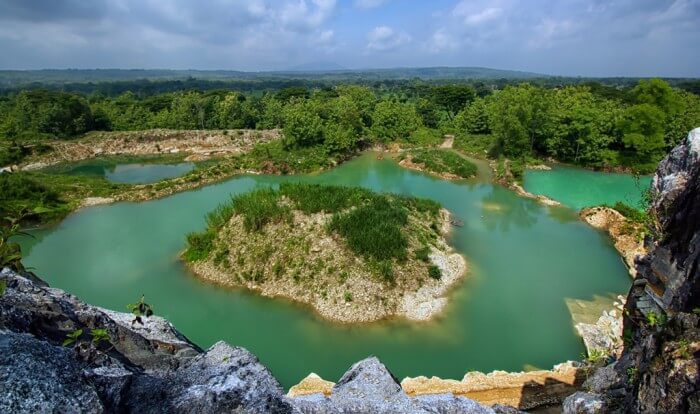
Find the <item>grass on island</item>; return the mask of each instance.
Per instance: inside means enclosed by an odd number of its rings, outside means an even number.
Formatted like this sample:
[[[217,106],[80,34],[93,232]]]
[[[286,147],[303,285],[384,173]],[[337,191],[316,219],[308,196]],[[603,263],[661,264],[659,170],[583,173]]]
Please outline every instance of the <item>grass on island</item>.
[[[441,174],[447,173],[452,174],[461,178],[467,178],[475,176],[477,172],[477,168],[475,164],[465,159],[453,151],[436,149],[426,149],[424,150],[418,150],[411,152],[412,158],[412,162],[416,164],[423,164],[426,169],[430,172]]]
[[[207,259],[215,249],[217,235],[233,215],[241,215],[246,232],[259,232],[269,223],[292,223],[292,210],[299,211],[307,215],[322,212],[332,215],[326,225],[326,233],[339,235],[353,253],[366,259],[386,281],[393,281],[392,261],[402,262],[408,259],[409,241],[407,234],[411,212],[427,217],[433,237],[437,236],[440,205],[432,200],[413,198],[390,194],[380,194],[361,188],[298,183],[284,183],[277,189],[265,188],[233,197],[230,201],[219,206],[206,217],[207,227],[204,231],[187,234],[188,246],[182,257],[187,261],[192,262]],[[416,257],[427,263],[429,236],[423,236],[423,245],[415,253]],[[430,277],[437,277],[432,269]]]

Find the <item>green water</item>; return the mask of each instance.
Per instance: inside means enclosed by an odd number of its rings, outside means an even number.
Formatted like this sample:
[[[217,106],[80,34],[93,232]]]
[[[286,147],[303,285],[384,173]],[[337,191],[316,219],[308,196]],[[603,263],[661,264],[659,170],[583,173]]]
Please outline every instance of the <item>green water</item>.
[[[613,205],[617,202],[623,202],[631,206],[639,207],[642,200],[642,192],[650,186],[651,176],[643,176],[636,178],[629,174],[620,174],[599,172],[564,166],[555,166],[551,171],[535,170],[526,170],[523,182],[525,190],[534,194],[541,194],[558,201],[569,207],[577,209],[605,204]]]
[[[398,167],[390,160],[379,161],[369,154],[322,175],[295,177],[246,176],[152,202],[122,203],[85,209],[68,217],[55,228],[35,232],[38,238],[25,247],[29,253],[25,261],[53,286],[63,288],[93,304],[121,311],[143,293],[157,314],[168,318],[187,336],[205,348],[221,339],[250,349],[266,364],[287,388],[313,371],[334,382],[352,363],[375,354],[399,377],[421,375],[460,378],[469,370],[522,370],[527,364],[545,368],[569,359],[578,359],[584,350],[580,337],[575,336],[565,298],[592,299],[594,294],[610,295],[625,292],[630,284],[627,272],[607,237],[578,220],[574,211],[564,208],[549,208],[484,181],[448,182]],[[373,189],[434,198],[464,221],[464,226],[453,231],[452,244],[466,256],[472,271],[451,296],[449,309],[441,319],[426,323],[387,322],[364,325],[334,325],[321,320],[304,307],[280,300],[266,299],[244,291],[219,288],[201,282],[189,275],[178,260],[178,253],[184,246],[184,234],[204,227],[204,214],[233,194],[249,191],[257,186],[273,185],[287,179],[369,187]]]
[[[150,163],[146,162],[130,163],[116,163],[108,161],[89,161],[78,163],[72,167],[63,169],[59,172],[70,175],[87,175],[103,177],[112,182],[116,183],[139,184],[145,184],[157,182],[166,179],[181,176],[195,168],[195,164],[188,162],[184,162],[172,164]]]

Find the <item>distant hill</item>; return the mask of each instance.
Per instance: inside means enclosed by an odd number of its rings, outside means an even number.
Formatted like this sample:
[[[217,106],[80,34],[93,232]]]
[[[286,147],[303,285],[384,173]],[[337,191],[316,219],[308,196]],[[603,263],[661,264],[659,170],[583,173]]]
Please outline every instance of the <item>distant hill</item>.
[[[281,72],[323,72],[344,71],[348,70],[348,69],[334,62],[325,62],[312,62],[300,65],[293,66]]]
[[[249,72],[225,70],[179,70],[157,69],[55,69],[33,70],[0,70],[0,86],[8,87],[38,83],[51,85],[73,83],[129,81],[146,79],[151,81],[178,80],[193,78],[204,80],[231,80],[289,78],[323,80],[360,79],[370,80],[422,78],[426,80],[453,79],[521,79],[546,78],[551,76],[536,73],[476,67],[442,67],[367,69],[354,70],[345,69],[332,62],[318,62],[298,66],[282,71]]]

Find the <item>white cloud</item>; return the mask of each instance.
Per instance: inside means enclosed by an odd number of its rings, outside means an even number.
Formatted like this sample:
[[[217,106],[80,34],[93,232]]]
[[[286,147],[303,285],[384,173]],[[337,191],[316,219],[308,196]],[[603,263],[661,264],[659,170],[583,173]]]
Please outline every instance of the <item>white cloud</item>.
[[[276,12],[272,15],[275,21],[285,27],[294,30],[306,30],[316,28],[323,24],[330,17],[334,11],[336,3],[335,0],[312,0],[308,2],[305,0],[288,1]]]
[[[483,24],[501,17],[503,13],[503,9],[495,7],[490,7],[480,11],[472,13],[466,13],[459,10],[455,10],[455,15],[462,18],[465,24],[474,26]]]
[[[571,20],[558,20],[546,18],[534,27],[533,36],[529,39],[528,44],[531,48],[548,48],[559,42],[566,40],[569,36],[575,32],[576,26]]]
[[[460,46],[458,41],[453,35],[443,28],[441,28],[434,32],[427,43],[427,48],[429,52],[434,53],[439,53],[445,51],[449,51],[456,50]]]
[[[356,7],[363,9],[370,9],[374,8],[379,7],[388,2],[388,0],[355,0],[354,4],[355,4]]]
[[[511,13],[517,8],[518,4],[512,0],[492,0],[488,1],[482,0],[462,0],[455,5],[451,10],[450,15],[457,20],[468,26],[476,26],[502,18],[508,17],[507,14]]]
[[[406,32],[400,31],[396,31],[390,27],[386,26],[377,26],[367,36],[368,40],[367,49],[374,51],[388,51],[393,50],[411,41],[411,37]]]

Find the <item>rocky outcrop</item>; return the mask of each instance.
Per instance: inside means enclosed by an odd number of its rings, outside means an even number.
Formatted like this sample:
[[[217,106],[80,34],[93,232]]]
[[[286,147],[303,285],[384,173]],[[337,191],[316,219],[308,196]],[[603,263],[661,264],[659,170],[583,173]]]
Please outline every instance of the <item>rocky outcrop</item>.
[[[21,275],[4,269],[0,277],[6,284],[5,292],[0,298],[0,363],[0,378],[4,385],[0,393],[0,412],[220,412],[225,411],[256,412],[293,412],[293,408],[284,396],[282,388],[269,371],[247,350],[219,342],[204,352],[173,328],[169,322],[158,317],[143,318],[144,324],[132,323],[134,315],[109,311],[86,304],[58,289],[53,289],[29,274]],[[105,329],[109,336],[108,343],[94,343],[89,333],[96,329]],[[69,347],[61,346],[68,334],[80,328],[84,333]]]
[[[53,289],[29,273],[19,274],[4,268],[0,274],[0,280],[6,286],[0,297],[0,402],[0,412],[24,413],[47,412],[66,412],[213,413],[226,412],[249,413],[335,413],[339,412],[414,413],[510,413],[518,411],[504,406],[487,407],[465,397],[448,394],[411,397],[406,394],[397,380],[378,359],[369,358],[354,364],[328,393],[302,393],[297,397],[287,396],[274,376],[247,350],[220,342],[205,351],[193,344],[164,319],[154,316],[142,318],[144,324],[134,323],[134,315],[110,311],[89,305],[58,289]],[[91,333],[103,328],[110,337],[105,341],[93,341]],[[63,347],[63,341],[79,328],[82,332],[75,342]]]
[[[293,399],[295,407],[306,413],[444,413],[475,413],[484,414],[518,412],[510,407],[487,407],[466,398],[447,394],[423,396],[413,398],[406,395],[398,381],[377,358],[368,358],[353,365],[333,387],[330,396],[325,396],[320,393]]]
[[[615,248],[623,258],[631,277],[636,277],[635,259],[638,257],[645,254],[646,250],[643,241],[643,237],[640,237],[644,232],[642,224],[633,222],[612,208],[599,206],[600,207],[587,208],[583,209],[579,214],[582,219],[591,226],[600,230],[607,231],[614,243]]]
[[[698,269],[700,262],[700,129],[696,129],[660,163],[652,182],[653,203],[649,213],[656,222],[654,240],[647,240],[648,254],[636,261],[637,277],[628,295],[624,311],[624,337],[625,348],[620,359],[613,365],[606,368],[603,380],[596,374],[597,381],[584,383],[584,388],[588,388],[587,394],[574,394],[564,404],[565,412],[589,412],[602,406],[602,411],[648,412],[700,412],[700,273]]]

